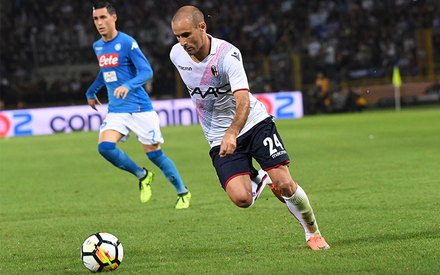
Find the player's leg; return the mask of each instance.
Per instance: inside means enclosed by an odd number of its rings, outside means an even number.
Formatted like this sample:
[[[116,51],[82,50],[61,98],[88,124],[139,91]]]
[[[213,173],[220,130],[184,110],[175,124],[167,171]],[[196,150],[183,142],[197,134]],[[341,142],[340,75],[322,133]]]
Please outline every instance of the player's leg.
[[[252,206],[258,198],[264,188],[266,184],[266,177],[262,178],[255,178],[251,179],[250,175],[240,175],[232,178],[227,184],[225,190],[232,202],[238,206],[244,208],[248,208]]]
[[[253,202],[255,202],[263,190],[266,185],[272,185],[272,183],[269,176],[265,170],[261,169],[257,171],[251,164],[251,176],[250,174],[251,184],[252,190]]]
[[[124,136],[116,130],[106,130],[101,132],[99,140],[98,149],[99,152],[104,158],[115,166],[121,169],[129,172],[136,176],[138,179],[143,177],[145,172],[143,168],[139,167],[135,162],[131,160],[129,156],[124,152],[116,148],[116,143]]]
[[[267,171],[274,187],[275,193],[279,193],[285,202],[288,209],[301,224],[305,232],[306,240],[313,250],[315,247],[315,241],[312,243],[308,242],[311,240],[316,240],[315,235],[321,238],[317,223],[315,218],[314,213],[307,196],[302,188],[293,181],[287,166],[290,162],[289,157],[284,147],[282,140],[277,131],[275,123],[270,120],[265,120],[257,125],[254,130],[254,135],[252,149],[252,155],[266,172]],[[320,249],[327,249],[329,247],[322,238],[323,242],[319,242]]]
[[[189,207],[191,198],[191,194],[185,186],[175,165],[173,161],[167,156],[163,152],[159,144],[151,145],[147,145],[143,144],[144,151],[145,151],[148,157],[161,171],[168,180],[174,187],[178,196],[176,204],[176,209],[183,209]]]
[[[268,173],[275,187],[283,197],[290,212],[296,217],[303,227],[306,234],[306,239],[307,241],[312,235],[319,234],[319,230],[316,221],[313,210],[311,206],[307,196],[302,188],[294,182],[288,170],[287,166],[283,165],[269,170]]]
[[[330,247],[322,237],[318,227],[314,213],[309,200],[305,192],[298,184],[293,181],[286,165],[282,165],[268,171],[270,177],[275,187],[281,194],[285,201],[286,205],[289,210],[295,217],[299,221],[305,232],[306,241],[313,250],[324,250],[330,248]]]
[[[242,139],[237,141],[237,148],[233,154],[225,158],[219,157],[219,152],[220,146],[213,147],[210,151],[210,155],[218,177],[221,184],[231,200],[235,204],[240,207],[246,208],[252,206],[263,189],[266,183],[264,173],[260,174],[252,166],[251,158],[247,152],[247,146],[243,146],[247,141]]]
[[[101,126],[99,143],[98,148],[99,151],[102,156],[118,168],[128,171],[137,177],[139,181],[139,188],[141,189],[142,182],[147,182],[151,183],[153,174],[146,169],[139,166],[133,161],[130,158],[126,153],[116,148],[116,143],[121,140],[123,141],[130,135],[130,131],[126,124],[127,120],[132,116],[127,113],[109,113]],[[142,191],[141,194],[141,201],[144,202],[148,201],[151,196],[142,198]]]
[[[267,172],[262,169],[258,170],[258,171],[254,168],[252,168],[251,180],[252,188],[252,193],[257,199],[259,195],[265,186],[268,185],[271,190],[275,196],[276,198],[280,200],[280,202],[285,203],[285,202],[282,196],[273,184]]]
[[[254,200],[252,194],[251,181],[249,175],[240,175],[233,178],[229,181],[225,187],[225,190],[232,202],[238,206],[238,207],[247,208],[253,205]]]
[[[184,185],[181,178],[179,173],[173,161],[167,156],[163,152],[159,144],[153,145],[147,145],[143,144],[144,150],[149,158],[161,171],[168,180],[174,187],[176,190],[177,194],[187,193],[188,191]]]
[[[177,169],[175,164],[162,150],[160,145],[164,142],[160,129],[159,123],[159,119],[156,112],[142,112],[144,113],[133,114],[133,124],[130,129],[137,135],[139,141],[142,143],[144,151],[149,159],[158,167],[167,179],[174,187],[178,196],[176,204],[176,209],[182,209],[190,207],[191,194],[185,186]]]

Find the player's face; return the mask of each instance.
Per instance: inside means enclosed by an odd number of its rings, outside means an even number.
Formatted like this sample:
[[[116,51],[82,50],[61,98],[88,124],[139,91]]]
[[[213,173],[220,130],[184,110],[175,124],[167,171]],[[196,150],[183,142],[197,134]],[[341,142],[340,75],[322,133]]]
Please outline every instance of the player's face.
[[[108,11],[107,8],[102,8],[100,9],[96,9],[93,11],[93,15],[94,23],[96,28],[100,34],[100,35],[105,37],[110,35],[115,32],[116,28],[116,24],[115,23],[117,18],[116,14],[111,15]]]
[[[172,23],[172,28],[175,35],[177,39],[180,44],[189,55],[197,55],[205,43],[206,25],[204,22],[200,23],[196,28],[189,20],[180,20],[180,21]]]

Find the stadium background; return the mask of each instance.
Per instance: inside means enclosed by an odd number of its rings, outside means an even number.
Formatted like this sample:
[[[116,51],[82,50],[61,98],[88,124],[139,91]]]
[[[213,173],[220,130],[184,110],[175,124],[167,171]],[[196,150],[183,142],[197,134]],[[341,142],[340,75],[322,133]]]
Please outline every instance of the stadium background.
[[[155,100],[187,96],[168,59],[168,51],[175,40],[170,32],[169,21],[176,8],[187,3],[198,4],[207,15],[209,33],[228,39],[242,49],[253,92],[273,92],[270,96],[280,96],[279,90],[302,90],[306,96],[314,96],[316,75],[321,69],[330,79],[330,91],[336,95],[351,88],[365,96],[371,108],[393,105],[391,75],[393,63],[399,63],[402,79],[403,108],[399,113],[391,109],[333,115],[310,115],[300,119],[279,119],[277,125],[286,148],[295,162],[290,168],[295,178],[307,192],[318,217],[320,228],[333,249],[322,253],[311,252],[304,241],[304,235],[291,215],[269,190],[264,191],[256,205],[249,209],[234,207],[219,185],[208,154],[209,147],[199,126],[163,127],[166,151],[193,192],[191,210],[175,213],[175,194],[163,175],[146,157],[135,138],[117,145],[137,162],[153,170],[157,175],[152,203],[140,206],[137,181],[106,162],[97,151],[97,132],[77,131],[67,134],[25,136],[42,127],[30,127],[31,112],[42,109],[13,109],[72,105],[53,115],[58,123],[79,119],[78,110],[83,108],[92,112],[95,124],[95,111],[86,105],[84,92],[97,73],[98,67],[91,45],[99,37],[92,23],[90,1],[0,0],[0,68],[1,98],[9,110],[0,111],[0,137],[6,133],[3,118],[10,119],[15,138],[0,138],[0,274],[86,274],[79,252],[83,240],[92,233],[103,231],[113,233],[124,245],[124,260],[118,272],[134,274],[392,274],[440,274],[440,228],[438,218],[440,211],[440,151],[438,87],[439,71],[439,1],[373,1],[293,1],[117,1],[119,28],[137,39],[153,66],[156,74],[149,93]],[[413,108],[405,106],[423,101],[435,104]],[[66,109],[75,109],[74,115],[67,114]],[[37,116],[32,121],[41,122]]]
[[[153,81],[145,85],[152,99],[177,98],[188,96],[168,57],[169,50],[176,41],[168,23],[176,9],[185,4],[197,5],[205,14],[209,33],[233,43],[242,50],[253,93],[299,90],[303,92],[306,113],[316,112],[313,102],[316,98],[316,74],[322,71],[329,80],[331,105],[346,99],[349,91],[366,98],[369,106],[389,106],[393,104],[391,78],[393,66],[398,64],[404,84],[402,88],[403,104],[413,104],[423,102],[435,102],[440,96],[440,0],[416,1],[399,0],[317,1],[299,0],[215,1],[129,1],[113,1],[118,11],[118,29],[134,37],[151,63],[155,73]],[[91,1],[78,1],[8,0],[0,2],[1,19],[0,64],[1,80],[0,109],[12,109],[85,104],[84,92],[96,76],[98,68],[91,45],[99,37],[92,20]]]

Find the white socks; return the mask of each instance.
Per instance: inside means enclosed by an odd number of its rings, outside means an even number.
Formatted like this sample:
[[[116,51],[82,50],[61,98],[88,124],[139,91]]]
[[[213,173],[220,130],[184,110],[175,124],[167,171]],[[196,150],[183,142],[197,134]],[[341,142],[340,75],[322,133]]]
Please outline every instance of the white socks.
[[[293,196],[289,197],[282,196],[285,199],[286,205],[291,213],[295,216],[302,226],[305,232],[306,242],[312,235],[321,235],[319,231],[318,226],[314,214],[307,196],[303,189],[297,184],[297,189]]]
[[[260,169],[257,176],[253,178],[251,178],[252,194],[252,202],[250,206],[248,207],[251,207],[255,202],[261,193],[265,186],[267,184],[271,183],[270,179],[268,175],[264,170]],[[264,182],[261,184],[259,183]]]
[[[315,218],[313,210],[311,206],[308,198],[304,190],[297,184],[297,189],[295,193],[290,197],[282,196],[286,203],[288,209],[295,217],[299,221],[305,232],[306,242],[312,235],[321,235]],[[266,185],[273,183],[268,175],[264,170],[260,169],[257,176],[251,179],[252,191],[252,204],[248,207],[251,207],[259,196]],[[260,184],[263,180],[263,182],[260,186]]]

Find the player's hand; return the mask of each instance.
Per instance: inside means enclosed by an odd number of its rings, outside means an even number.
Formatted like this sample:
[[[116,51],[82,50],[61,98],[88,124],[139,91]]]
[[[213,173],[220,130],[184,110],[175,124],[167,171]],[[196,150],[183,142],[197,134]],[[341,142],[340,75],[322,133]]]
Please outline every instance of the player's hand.
[[[120,98],[125,99],[127,94],[129,91],[126,87],[122,86],[117,87],[114,91],[114,96],[117,98],[122,97]]]
[[[226,157],[232,155],[236,148],[236,135],[232,134],[227,131],[224,136],[221,143],[220,148],[219,156],[222,157]]]
[[[92,106],[90,107],[97,111],[96,107],[96,103],[100,105],[102,105],[98,98],[96,96],[95,98],[89,99],[87,100],[89,105]]]

